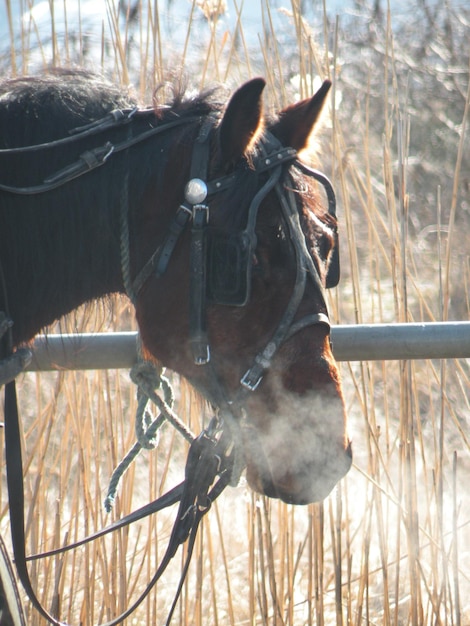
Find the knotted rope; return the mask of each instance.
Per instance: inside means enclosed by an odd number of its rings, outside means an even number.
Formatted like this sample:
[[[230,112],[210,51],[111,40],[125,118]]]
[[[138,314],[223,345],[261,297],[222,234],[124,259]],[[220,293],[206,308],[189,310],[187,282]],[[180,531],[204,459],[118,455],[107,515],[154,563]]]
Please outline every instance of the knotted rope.
[[[105,510],[110,512],[114,504],[119,484],[123,476],[131,464],[143,449],[153,449],[157,447],[159,440],[159,430],[166,420],[190,443],[195,440],[195,435],[189,430],[172,409],[174,402],[174,394],[169,380],[165,377],[163,368],[158,368],[154,363],[144,360],[139,360],[130,371],[131,380],[137,385],[137,405],[135,421],[136,441],[115,469],[110,480],[106,497],[104,502]],[[150,401],[160,410],[158,416],[154,417],[149,409]]]
[[[130,252],[129,229],[128,209],[129,191],[129,168],[125,167],[123,178],[123,183],[120,196],[120,246],[121,270],[125,292],[135,307],[136,295],[133,288],[130,270]]]

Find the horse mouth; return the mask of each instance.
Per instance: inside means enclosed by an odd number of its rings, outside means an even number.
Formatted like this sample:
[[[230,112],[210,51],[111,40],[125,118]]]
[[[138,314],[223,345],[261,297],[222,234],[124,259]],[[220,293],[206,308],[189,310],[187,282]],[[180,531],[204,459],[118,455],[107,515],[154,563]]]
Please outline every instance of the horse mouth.
[[[352,462],[352,450],[351,443],[344,435],[344,428],[334,435],[331,430],[331,424],[323,422],[324,428],[319,427],[319,423],[302,415],[296,414],[288,420],[274,420],[274,424],[267,431],[248,424],[242,429],[245,455],[247,481],[253,490],[272,498],[277,498],[287,503],[304,505],[324,500],[350,469]]]
[[[281,476],[278,471],[273,471],[271,464],[263,454],[254,455],[246,458],[247,468],[246,474],[248,483],[253,490],[269,497],[279,499],[289,504],[304,505],[322,501],[329,495],[339,481],[349,471],[352,461],[352,451],[351,446],[349,442],[345,449],[341,451],[337,458],[328,463],[324,463],[320,466],[315,463],[306,466],[301,470],[294,471],[286,470]]]

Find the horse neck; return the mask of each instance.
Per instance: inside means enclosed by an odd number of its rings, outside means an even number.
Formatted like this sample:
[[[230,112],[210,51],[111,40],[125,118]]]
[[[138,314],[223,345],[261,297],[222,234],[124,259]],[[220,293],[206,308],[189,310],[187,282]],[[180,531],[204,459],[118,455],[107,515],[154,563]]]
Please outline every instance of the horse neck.
[[[0,244],[1,264],[4,276],[6,295],[0,290],[0,309],[8,307],[8,313],[14,323],[13,332],[15,345],[28,341],[43,328],[85,303],[122,290],[119,238],[119,206],[112,207],[109,203],[102,203],[97,199],[95,187],[82,180],[82,187],[76,187],[54,197],[53,205],[51,197],[14,198],[10,200],[10,219],[0,225]],[[19,214],[28,217],[27,221],[18,218]],[[5,305],[5,295],[9,301]]]

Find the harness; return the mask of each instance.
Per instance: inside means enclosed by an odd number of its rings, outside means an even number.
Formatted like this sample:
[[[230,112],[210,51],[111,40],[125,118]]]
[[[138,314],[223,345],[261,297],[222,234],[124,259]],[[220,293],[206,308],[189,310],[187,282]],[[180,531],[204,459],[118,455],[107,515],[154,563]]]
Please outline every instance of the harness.
[[[237,179],[236,172],[206,183],[210,151],[209,140],[212,124],[209,119],[202,127],[193,150],[190,179],[185,188],[185,199],[178,209],[163,242],[155,251],[134,280],[132,290],[135,298],[151,276],[161,276],[166,270],[176,243],[188,224],[192,221],[190,262],[191,268],[190,301],[190,340],[194,361],[198,366],[210,363],[210,351],[205,320],[205,310],[208,301],[231,306],[245,306],[250,298],[252,263],[257,241],[255,230],[260,204],[271,190],[275,190],[295,253],[297,272],[293,293],[276,331],[264,349],[256,355],[253,364],[240,380],[242,386],[252,392],[256,389],[282,343],[306,326],[318,324],[330,325],[327,313],[310,314],[293,323],[304,294],[308,277],[312,280],[321,297],[326,312],[327,311],[323,285],[313,260],[306,246],[296,202],[292,175],[284,171],[286,164],[291,165],[320,182],[327,195],[329,213],[336,218],[336,202],[333,187],[326,176],[300,162],[294,149],[283,147],[271,133],[266,132],[260,141],[261,154],[253,159],[253,169],[260,174],[267,173],[267,179],[250,202],[246,227],[242,231],[230,234],[211,228],[208,199],[234,185]],[[335,230],[335,247],[326,278],[326,288],[337,286],[339,279],[339,255]]]
[[[144,599],[161,576],[180,545],[188,540],[187,557],[167,623],[170,623],[188,568],[199,523],[214,501],[228,484],[237,483],[242,468],[237,457],[244,398],[256,390],[282,344],[306,326],[320,324],[330,328],[323,285],[314,262],[307,248],[299,217],[290,166],[319,181],[327,196],[329,213],[334,217],[336,207],[334,191],[327,177],[297,160],[296,150],[284,146],[267,131],[260,140],[259,151],[251,166],[265,180],[249,204],[245,228],[230,235],[211,226],[209,201],[214,195],[230,189],[238,181],[236,172],[208,182],[211,131],[216,123],[209,118],[201,124],[193,150],[189,181],[185,187],[184,200],[177,210],[164,238],[134,279],[123,279],[129,296],[134,301],[148,280],[164,275],[180,236],[191,223],[190,264],[190,340],[194,363],[207,367],[212,385],[210,400],[218,407],[218,415],[190,446],[183,482],[162,497],[76,544],[48,553],[27,558],[25,552],[21,446],[15,383],[11,380],[5,387],[5,429],[7,472],[12,540],[18,575],[34,606],[52,625],[67,626],[49,614],[37,599],[28,575],[27,560],[59,553],[83,544],[179,502],[177,515],[167,550],[154,576],[138,600],[120,616],[101,626],[114,626],[128,617]],[[228,398],[212,366],[206,323],[206,308],[209,301],[226,306],[245,306],[250,297],[253,255],[256,247],[256,226],[259,206],[270,191],[275,192],[295,255],[296,276],[292,294],[280,322],[265,347],[255,356],[251,365],[242,377],[235,397]],[[24,195],[34,195],[55,189],[103,165],[116,154],[152,137],[193,121],[197,118],[181,118],[150,129],[114,145],[108,142],[81,155],[78,160],[50,176],[42,184],[29,187],[16,187],[0,184],[0,191]],[[40,151],[131,123],[134,118],[149,115],[151,110],[114,111],[101,120],[72,131],[70,136],[47,144],[2,150],[2,154]],[[309,280],[315,285],[325,312],[313,313],[295,320]],[[121,216],[123,274],[128,274],[128,206],[124,206],[125,215]],[[336,242],[326,279],[326,287],[335,287],[339,279],[339,256]]]

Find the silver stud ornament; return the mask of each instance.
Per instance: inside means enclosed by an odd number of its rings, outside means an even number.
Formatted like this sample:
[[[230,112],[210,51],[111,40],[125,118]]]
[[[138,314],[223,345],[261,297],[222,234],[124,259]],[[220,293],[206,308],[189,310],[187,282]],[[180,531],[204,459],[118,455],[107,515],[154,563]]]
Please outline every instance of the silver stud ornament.
[[[185,188],[185,197],[186,201],[193,205],[199,204],[203,202],[207,196],[207,187],[206,183],[202,180],[198,178],[192,178],[187,184]]]

